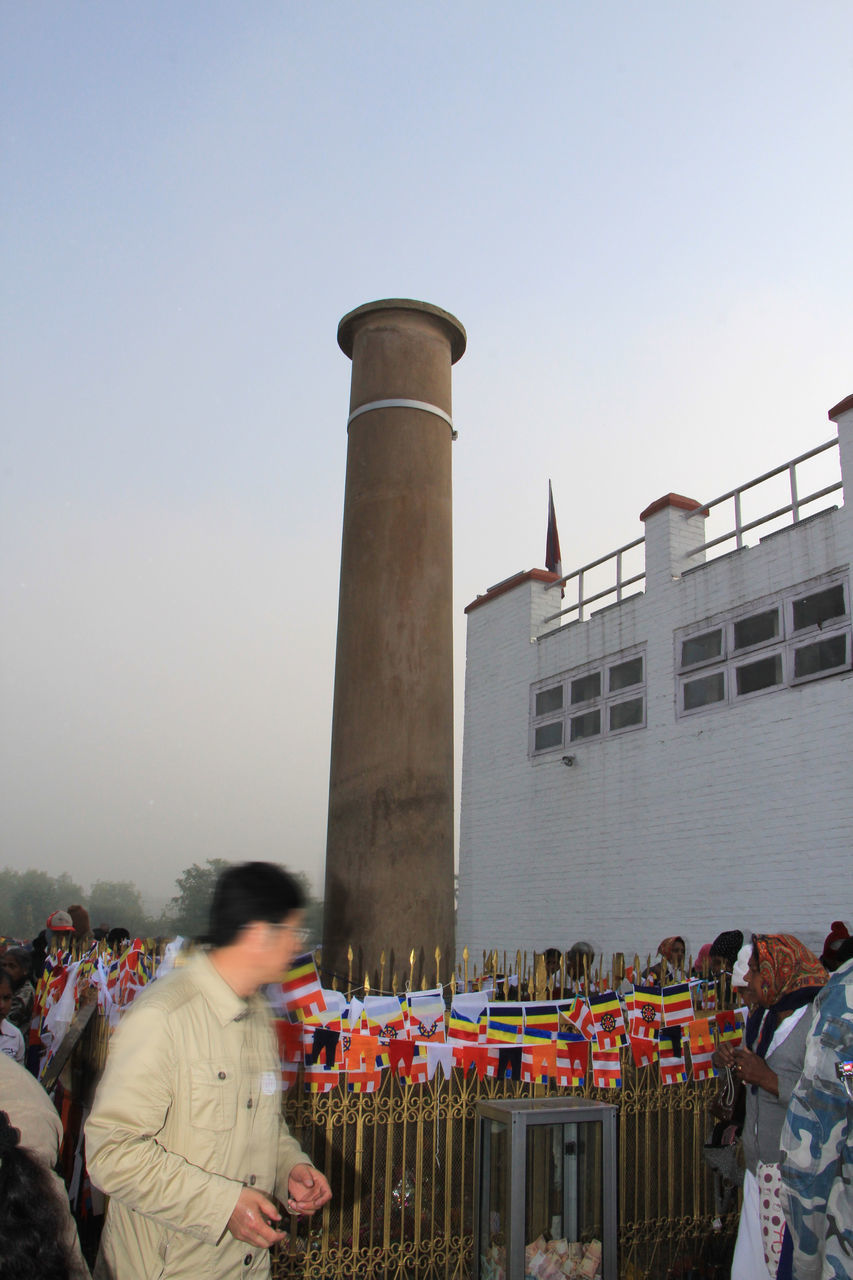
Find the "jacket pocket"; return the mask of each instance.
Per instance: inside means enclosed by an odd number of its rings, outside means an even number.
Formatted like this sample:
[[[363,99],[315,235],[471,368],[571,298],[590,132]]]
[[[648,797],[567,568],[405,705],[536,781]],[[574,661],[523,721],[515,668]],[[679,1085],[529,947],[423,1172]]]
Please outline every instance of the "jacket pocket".
[[[207,1130],[222,1131],[232,1129],[236,1122],[238,1085],[237,1071],[234,1063],[226,1058],[209,1061],[198,1061],[190,1065],[191,1125]]]

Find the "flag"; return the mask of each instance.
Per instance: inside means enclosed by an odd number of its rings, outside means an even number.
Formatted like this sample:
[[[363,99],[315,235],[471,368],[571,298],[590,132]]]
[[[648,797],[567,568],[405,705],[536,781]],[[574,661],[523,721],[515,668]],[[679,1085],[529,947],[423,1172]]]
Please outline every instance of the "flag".
[[[578,995],[573,1001],[560,1002],[557,1006],[560,1017],[565,1019],[572,1023],[587,1041],[594,1037],[594,1025],[592,1015],[586,1001]]]
[[[416,1041],[445,1042],[444,1001],[441,987],[429,991],[409,992],[407,998],[409,1027],[408,1032],[410,1038]]]
[[[621,1087],[622,1082],[621,1077],[620,1052],[619,1048],[599,1048],[597,1042],[592,1048],[593,1076],[593,1083],[595,1088],[610,1088]]]
[[[596,995],[592,994],[587,998],[592,1016],[597,1046],[602,1049],[614,1049],[620,1047],[626,1040],[624,1019],[618,997],[613,990]]]
[[[483,1044],[470,1044],[461,1042],[453,1045],[454,1065],[462,1070],[465,1075],[473,1068],[476,1072],[478,1077],[481,1081],[487,1073],[489,1059],[489,1048]]]
[[[348,1071],[346,1076],[348,1093],[373,1093],[380,1084],[382,1075],[381,1070]]]
[[[303,1020],[307,1014],[317,1015],[325,1010],[325,1002],[313,955],[306,953],[295,958],[281,985],[284,1007],[296,1013],[297,1017]]]
[[[312,1093],[325,1094],[338,1085],[340,1078],[340,1073],[337,1069],[329,1070],[321,1065],[314,1065],[305,1067],[303,1079],[305,1090]]]
[[[743,1039],[743,1028],[742,1023],[738,1016],[737,1011],[730,1010],[717,1012],[715,1018],[721,1043],[725,1043],[734,1049],[740,1047]]]
[[[694,1016],[689,984],[685,982],[664,987],[662,991],[663,1009],[663,1023],[665,1027],[676,1027],[683,1026],[692,1021]]]
[[[406,1026],[403,1006],[397,996],[366,996],[364,1000],[364,1017],[368,1033],[377,1037],[381,1043],[386,1044],[393,1040],[406,1038]]]
[[[480,1041],[480,1028],[479,1017],[473,1021],[464,1013],[453,1006],[449,1015],[448,1036],[451,1041],[477,1045]]]
[[[525,1043],[522,1047],[522,1080],[529,1083],[539,1083],[547,1085],[551,1078],[557,1078],[557,1045],[549,1040],[535,1044]]]
[[[693,1079],[699,1081],[713,1078],[718,1074],[711,1060],[715,1047],[715,1042],[708,1018],[694,1020],[688,1027]]]
[[[533,1040],[555,1041],[559,1028],[559,1017],[557,1005],[553,1003],[533,1002],[528,1002],[523,1005],[524,1016],[523,1021],[523,1043]]]
[[[556,1048],[556,1077],[558,1085],[564,1087],[582,1087],[587,1073],[590,1043],[581,1036],[570,1040],[559,1038]]]
[[[524,1007],[520,1005],[513,1005],[501,1003],[490,1003],[487,1008],[487,1027],[486,1040],[488,1044],[505,1044],[514,1045],[519,1043],[521,1039],[524,1016]]]
[[[549,478],[548,520],[547,525],[545,563],[546,570],[556,573],[558,577],[563,577],[563,572],[559,539],[551,482]]]
[[[629,1035],[634,1038],[656,1039],[662,1021],[662,994],[659,987],[635,987],[626,999],[629,1010]]]
[[[684,1083],[687,1075],[681,1040],[681,1031],[679,1027],[668,1029],[663,1029],[660,1034],[659,1043],[659,1060],[661,1084],[668,1085],[679,1083]]]
[[[657,1038],[644,1035],[635,1035],[632,1029],[629,1033],[629,1041],[633,1059],[637,1068],[652,1065],[658,1058],[658,1043]]]

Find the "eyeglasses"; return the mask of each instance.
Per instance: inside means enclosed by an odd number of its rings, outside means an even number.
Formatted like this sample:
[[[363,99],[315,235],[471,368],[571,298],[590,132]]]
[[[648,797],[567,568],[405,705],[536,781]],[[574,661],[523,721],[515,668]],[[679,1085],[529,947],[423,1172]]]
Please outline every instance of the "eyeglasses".
[[[271,926],[279,931],[287,931],[292,933],[294,938],[298,942],[304,942],[308,939],[309,933],[308,929],[302,926],[295,926],[286,921],[284,922],[271,922]]]

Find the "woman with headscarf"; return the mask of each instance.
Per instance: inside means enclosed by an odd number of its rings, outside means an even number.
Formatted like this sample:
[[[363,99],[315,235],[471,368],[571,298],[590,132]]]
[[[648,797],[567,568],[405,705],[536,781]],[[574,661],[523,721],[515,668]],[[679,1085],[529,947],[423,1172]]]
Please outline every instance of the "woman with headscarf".
[[[743,1141],[746,1166],[742,1211],[731,1271],[731,1280],[775,1280],[790,1274],[789,1249],[783,1252],[784,1222],[779,1196],[780,1137],[790,1097],[802,1071],[810,1022],[809,1006],[829,976],[815,955],[793,936],[755,934],[746,977],[755,1004],[747,1022],[744,1047],[736,1050],[721,1044],[716,1059],[747,1086]]]

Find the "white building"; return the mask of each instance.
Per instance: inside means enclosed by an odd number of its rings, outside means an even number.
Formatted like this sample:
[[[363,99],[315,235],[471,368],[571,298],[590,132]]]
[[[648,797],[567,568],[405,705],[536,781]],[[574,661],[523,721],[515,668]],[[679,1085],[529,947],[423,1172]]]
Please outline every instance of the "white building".
[[[853,918],[853,674],[851,670],[851,563],[853,559],[853,504],[841,505],[842,479],[853,480],[853,401],[852,395],[829,412],[839,438],[705,506],[671,493],[643,511],[644,538],[567,577],[564,600],[555,574],[533,569],[500,583],[468,606],[457,943],[473,951],[562,948],[583,937],[600,953],[653,954],[662,936],[681,933],[692,953],[725,928],[793,933],[819,951],[832,920]],[[791,480],[785,499],[771,494],[772,516],[753,520],[748,503],[781,480]],[[824,473],[817,488],[805,489],[802,476],[819,461]],[[593,576],[610,569],[604,591],[589,586]],[[721,517],[728,537],[712,536]]]

